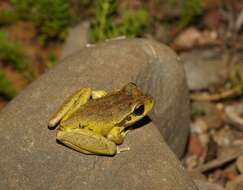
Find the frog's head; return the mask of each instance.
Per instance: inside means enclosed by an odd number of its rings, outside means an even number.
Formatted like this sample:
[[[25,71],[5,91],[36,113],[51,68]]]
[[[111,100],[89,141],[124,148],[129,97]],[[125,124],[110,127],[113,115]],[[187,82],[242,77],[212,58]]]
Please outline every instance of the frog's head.
[[[128,83],[127,85],[123,87],[122,92],[131,97],[131,99],[129,107],[129,111],[126,116],[123,122],[125,126],[129,126],[141,119],[149,113],[153,107],[154,103],[154,101],[152,97],[148,95],[143,94],[134,83]]]

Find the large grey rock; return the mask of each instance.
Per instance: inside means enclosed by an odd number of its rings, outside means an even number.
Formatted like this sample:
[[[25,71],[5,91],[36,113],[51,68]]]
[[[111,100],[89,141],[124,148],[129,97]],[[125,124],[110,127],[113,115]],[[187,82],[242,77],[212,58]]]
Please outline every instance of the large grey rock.
[[[183,152],[188,132],[188,97],[182,65],[177,60],[177,56],[167,47],[152,41],[135,39],[127,40],[113,41],[84,49],[80,52],[66,59],[55,68],[42,76],[28,87],[5,108],[0,113],[0,150],[1,154],[0,161],[0,189],[107,189],[153,189],[196,190],[195,186],[181,166],[175,155],[170,151],[159,132],[163,134],[167,142],[178,156]],[[155,98],[156,104],[151,117],[157,128],[151,123],[130,133],[125,140],[125,145],[129,146],[131,150],[113,157],[87,156],[74,151],[56,143],[55,138],[56,131],[52,131],[47,128],[47,121],[51,114],[61,105],[65,98],[80,87],[90,86],[94,88],[111,90],[120,88],[129,81],[137,82],[138,85]]]
[[[62,59],[73,54],[73,53],[77,52],[86,46],[86,45],[89,41],[89,29],[90,25],[89,22],[83,22],[72,28],[70,30],[61,54],[61,59]]]

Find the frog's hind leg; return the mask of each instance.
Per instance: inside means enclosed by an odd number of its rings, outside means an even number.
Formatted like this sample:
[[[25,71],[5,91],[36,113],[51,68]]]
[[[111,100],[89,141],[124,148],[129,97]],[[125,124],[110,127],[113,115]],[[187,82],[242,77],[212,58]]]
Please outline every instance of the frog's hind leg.
[[[75,130],[67,131],[59,131],[57,135],[57,140],[61,141],[63,143],[67,146],[78,151],[82,153],[88,154],[107,155],[115,155],[117,151],[117,147],[115,143],[106,138],[101,135],[97,134],[92,131],[90,131],[87,129],[73,129]]]
[[[54,128],[61,120],[63,121],[69,118],[70,115],[75,112],[78,108],[86,103],[90,98],[92,94],[92,90],[89,88],[83,88],[77,91],[65,101],[58,111],[50,118],[48,124],[49,128]]]

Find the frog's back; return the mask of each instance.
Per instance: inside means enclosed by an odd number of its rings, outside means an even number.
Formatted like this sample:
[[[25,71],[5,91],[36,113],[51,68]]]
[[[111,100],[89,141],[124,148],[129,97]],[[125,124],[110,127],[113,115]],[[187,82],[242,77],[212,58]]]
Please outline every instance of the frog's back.
[[[81,122],[84,124],[87,123],[97,123],[95,124],[102,123],[108,123],[112,122],[113,124],[122,120],[122,118],[130,112],[130,108],[133,103],[133,100],[131,96],[126,95],[119,93],[115,94],[113,94],[97,99],[91,100],[81,107],[67,120],[66,120],[64,124],[67,125],[72,123]]]

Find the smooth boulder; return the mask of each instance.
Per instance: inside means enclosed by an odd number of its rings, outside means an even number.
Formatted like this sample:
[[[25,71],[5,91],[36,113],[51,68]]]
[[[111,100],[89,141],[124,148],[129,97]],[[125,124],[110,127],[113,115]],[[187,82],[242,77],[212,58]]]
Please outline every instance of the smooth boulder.
[[[121,40],[111,41],[87,48],[67,58],[60,64],[42,76],[28,87],[6,107],[0,113],[0,150],[1,154],[0,161],[0,189],[107,189],[156,189],[191,190],[197,189],[177,158],[164,141],[164,138],[175,153],[180,156],[184,150],[188,132],[189,124],[188,97],[183,68],[174,52],[167,47],[156,42],[142,39],[135,39],[131,40]],[[81,87],[89,86],[95,89],[101,89],[112,90],[121,88],[124,84],[131,81],[137,83],[144,91],[154,97],[156,105],[151,116],[152,122],[129,133],[123,146],[129,146],[131,150],[112,157],[92,156],[84,155],[58,144],[55,140],[56,131],[47,129],[47,122],[52,113],[62,104],[65,98]]]

